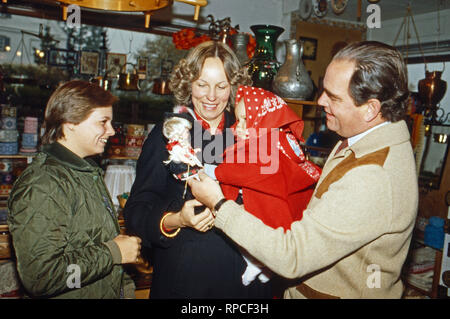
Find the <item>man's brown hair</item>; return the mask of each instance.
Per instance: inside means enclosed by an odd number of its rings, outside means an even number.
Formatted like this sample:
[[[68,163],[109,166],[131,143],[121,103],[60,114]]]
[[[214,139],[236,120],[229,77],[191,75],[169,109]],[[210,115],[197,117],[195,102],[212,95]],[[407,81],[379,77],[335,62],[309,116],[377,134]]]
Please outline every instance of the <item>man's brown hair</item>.
[[[376,41],[365,41],[352,43],[342,49],[333,57],[333,61],[338,60],[347,60],[355,63],[355,69],[349,84],[349,94],[353,99],[356,105],[361,105],[373,98],[379,100],[381,104],[381,113],[384,119],[393,122],[399,121],[404,118],[407,107],[407,101],[409,96],[407,70],[401,53],[392,46]]]

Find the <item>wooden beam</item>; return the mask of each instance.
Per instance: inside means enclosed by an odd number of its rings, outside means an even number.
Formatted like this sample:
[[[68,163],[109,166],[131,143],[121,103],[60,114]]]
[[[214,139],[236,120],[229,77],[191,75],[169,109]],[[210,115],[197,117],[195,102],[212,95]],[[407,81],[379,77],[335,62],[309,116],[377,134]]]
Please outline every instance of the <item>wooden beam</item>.
[[[188,27],[165,22],[153,17],[151,22],[149,28],[145,28],[145,16],[143,12],[141,15],[122,13],[101,12],[82,9],[81,22],[82,24],[107,27],[138,32],[170,36],[175,32]],[[46,1],[38,2],[32,1],[10,0],[7,5],[2,5],[2,12],[11,14],[58,21],[63,21],[63,9],[58,5],[52,5],[50,1]],[[207,33],[207,30],[198,29],[200,33]]]
[[[426,56],[425,59],[426,63],[443,62],[445,62],[450,61],[450,54],[446,54],[444,55],[440,55]],[[405,58],[405,63],[408,64],[423,64],[424,62],[424,58],[421,56],[417,56],[419,57],[410,57],[406,59]]]

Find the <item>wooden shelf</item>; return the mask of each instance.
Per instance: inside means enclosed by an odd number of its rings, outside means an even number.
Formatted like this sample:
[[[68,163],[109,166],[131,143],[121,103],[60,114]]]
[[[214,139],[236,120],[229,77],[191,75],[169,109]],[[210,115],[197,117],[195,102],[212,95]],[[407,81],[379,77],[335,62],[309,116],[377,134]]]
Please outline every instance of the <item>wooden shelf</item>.
[[[304,106],[318,106],[317,102],[315,101],[308,101],[292,99],[287,98],[283,98],[283,99],[294,112],[301,118],[303,118],[303,110]]]
[[[300,105],[305,106],[303,105],[316,106],[320,106],[317,103],[317,101],[308,101],[293,99],[287,98],[283,98],[283,99],[287,104]]]
[[[12,155],[0,155],[0,159],[26,159],[33,158],[36,154],[37,153],[33,153],[29,155],[20,154]]]

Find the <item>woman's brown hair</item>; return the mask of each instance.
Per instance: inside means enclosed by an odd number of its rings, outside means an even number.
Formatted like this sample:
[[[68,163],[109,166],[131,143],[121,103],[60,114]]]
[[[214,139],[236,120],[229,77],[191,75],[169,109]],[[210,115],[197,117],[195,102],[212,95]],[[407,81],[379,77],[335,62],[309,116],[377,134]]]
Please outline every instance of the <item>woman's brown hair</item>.
[[[95,84],[79,80],[74,80],[65,83],[58,87],[50,97],[46,107],[43,126],[45,130],[42,140],[42,144],[50,144],[64,137],[63,128],[62,124],[69,123],[78,124],[86,119],[95,108],[112,106],[117,101],[117,97]]]
[[[223,63],[226,76],[231,86],[230,98],[227,107],[229,109],[234,107],[235,101],[235,97],[237,90],[240,85],[251,85],[252,81],[245,68],[243,68],[233,51],[225,43],[214,41],[208,41],[200,44],[191,50],[186,58],[181,60],[174,69],[171,75],[169,86],[178,104],[183,105],[189,105],[191,101],[191,93],[192,83],[199,78],[204,62],[208,58],[219,58]]]

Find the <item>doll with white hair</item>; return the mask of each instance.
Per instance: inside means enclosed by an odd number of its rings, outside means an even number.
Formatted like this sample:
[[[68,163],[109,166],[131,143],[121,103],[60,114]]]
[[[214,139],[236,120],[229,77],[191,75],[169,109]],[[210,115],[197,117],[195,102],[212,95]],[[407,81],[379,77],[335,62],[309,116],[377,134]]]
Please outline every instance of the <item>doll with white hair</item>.
[[[199,159],[194,155],[201,150],[199,148],[195,149],[191,146],[190,139],[190,130],[192,126],[191,122],[183,117],[174,116],[166,119],[163,124],[163,134],[168,140],[166,147],[170,157],[165,161],[162,162],[167,165],[174,177],[181,180],[186,180],[193,177],[196,177],[199,169],[203,166]]]

